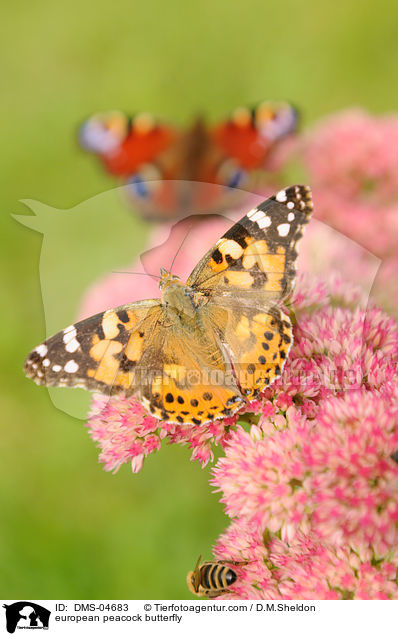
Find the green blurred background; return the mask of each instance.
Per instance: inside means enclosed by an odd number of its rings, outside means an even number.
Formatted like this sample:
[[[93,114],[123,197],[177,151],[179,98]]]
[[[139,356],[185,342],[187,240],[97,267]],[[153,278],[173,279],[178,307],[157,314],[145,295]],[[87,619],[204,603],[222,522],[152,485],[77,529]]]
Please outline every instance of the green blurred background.
[[[252,104],[265,98],[290,99],[303,113],[304,125],[335,109],[358,104],[376,112],[397,109],[397,84],[398,40],[396,36],[398,6],[395,2],[349,1],[335,6],[317,1],[268,3],[263,0],[179,2],[95,2],[70,0],[67,4],[19,0],[2,6],[1,56],[3,93],[0,103],[2,129],[1,182],[2,290],[1,339],[1,490],[0,597],[8,599],[107,598],[189,598],[184,579],[200,553],[210,557],[212,544],[228,522],[208,483],[209,472],[190,462],[187,448],[167,447],[149,459],[140,475],[133,475],[126,465],[115,475],[105,473],[97,462],[98,453],[81,422],[54,408],[47,393],[23,377],[21,369],[26,353],[46,336],[38,270],[42,236],[18,224],[10,215],[28,213],[20,198],[33,198],[58,208],[69,208],[112,186],[91,157],[80,152],[75,141],[76,125],[91,112],[119,108],[131,112],[145,110],[182,123],[199,111],[219,119],[237,105]],[[141,225],[123,241],[132,258],[145,244],[145,228]],[[76,308],[60,304],[57,308],[60,328],[71,322]],[[93,275],[84,271],[79,279],[71,264],[77,292]],[[116,239],[109,248],[116,255],[119,246]],[[86,246],[89,262],[92,244]]]

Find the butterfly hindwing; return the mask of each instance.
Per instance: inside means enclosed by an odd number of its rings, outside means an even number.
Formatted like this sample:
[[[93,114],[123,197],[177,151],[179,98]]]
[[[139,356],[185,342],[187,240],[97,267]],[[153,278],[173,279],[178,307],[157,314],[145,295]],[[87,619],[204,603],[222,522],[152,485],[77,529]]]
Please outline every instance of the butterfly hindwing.
[[[186,423],[198,425],[223,417],[230,416],[244,404],[245,400],[238,387],[230,364],[214,329],[207,316],[203,315],[200,319],[202,328],[176,329],[171,326],[157,334],[152,346],[157,358],[156,366],[151,365],[149,352],[142,357],[137,372],[142,371],[144,380],[137,389],[137,396],[151,413],[160,419],[182,424]]]
[[[244,305],[237,300],[229,305],[227,312],[227,320],[220,319],[220,308],[216,304],[208,309],[213,323],[218,329],[225,348],[228,352],[240,390],[248,401],[253,400],[281,374],[293,340],[291,321],[279,306],[252,306]],[[225,306],[221,313],[225,312]]]

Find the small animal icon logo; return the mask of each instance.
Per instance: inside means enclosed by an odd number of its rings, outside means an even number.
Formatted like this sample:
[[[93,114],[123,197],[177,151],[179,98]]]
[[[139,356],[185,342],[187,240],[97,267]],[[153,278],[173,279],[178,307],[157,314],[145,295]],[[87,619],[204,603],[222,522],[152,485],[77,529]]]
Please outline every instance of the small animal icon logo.
[[[51,611],[31,601],[19,601],[12,604],[4,604],[6,615],[6,628],[9,634],[13,634],[17,628],[22,629],[48,629]]]

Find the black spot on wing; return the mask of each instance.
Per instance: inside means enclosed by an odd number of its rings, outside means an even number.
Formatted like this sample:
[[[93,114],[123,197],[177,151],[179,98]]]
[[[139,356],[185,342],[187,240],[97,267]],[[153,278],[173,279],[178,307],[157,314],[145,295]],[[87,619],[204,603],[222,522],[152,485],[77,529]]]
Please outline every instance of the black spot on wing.
[[[122,323],[127,323],[129,322],[129,318],[128,314],[126,310],[119,310],[117,313],[118,318],[120,319]]]
[[[224,234],[222,238],[233,240],[239,244],[243,248],[247,247],[248,242],[247,239],[252,235],[250,232],[250,224],[246,224],[246,219],[249,220],[246,216],[242,220],[237,223]]]
[[[217,264],[221,264],[223,261],[223,257],[221,253],[218,248],[213,252],[212,257],[213,259]]]
[[[122,357],[120,359],[120,368],[122,372],[128,372],[136,365],[136,361],[131,360],[123,353]]]

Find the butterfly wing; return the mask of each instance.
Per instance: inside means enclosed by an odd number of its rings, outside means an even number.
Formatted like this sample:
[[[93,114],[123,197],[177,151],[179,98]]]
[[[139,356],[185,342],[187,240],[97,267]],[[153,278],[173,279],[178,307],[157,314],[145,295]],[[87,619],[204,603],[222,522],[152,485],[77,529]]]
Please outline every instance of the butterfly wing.
[[[248,172],[264,168],[269,154],[274,147],[280,140],[296,131],[298,122],[298,113],[289,103],[264,102],[252,109],[241,107],[236,109],[228,120],[214,127],[211,131],[212,141],[220,149],[227,160],[220,166],[219,175],[220,181],[232,187],[238,187],[243,185]]]
[[[238,387],[248,401],[253,400],[281,374],[293,340],[291,321],[281,308],[275,305],[269,306],[256,306],[244,305],[236,299],[235,303],[230,303],[226,309],[225,305],[221,314],[216,303],[210,305],[208,309],[213,328],[219,332],[221,341],[229,356]],[[227,315],[226,321],[224,311]]]
[[[155,160],[163,152],[172,145],[176,137],[177,133],[173,128],[165,124],[157,122],[152,116],[146,113],[140,113],[131,118],[119,111],[96,114],[89,118],[80,128],[79,137],[82,147],[98,156],[103,163],[107,171],[114,175],[122,177],[130,177],[136,175],[137,190],[141,183],[143,188],[146,180],[163,177],[154,167],[151,171],[151,165],[155,166]],[[152,174],[155,169],[156,175]]]
[[[158,299],[133,303],[100,313],[70,326],[48,339],[33,350],[26,359],[24,369],[26,375],[40,385],[77,387],[108,394],[112,394],[124,390],[134,391],[135,383],[135,369],[145,350],[151,350],[151,344],[156,328],[163,321],[163,312]]]
[[[137,388],[136,394],[148,411],[160,419],[181,424],[201,424],[232,415],[244,404],[245,400],[238,387],[229,362],[226,358],[216,332],[205,315],[201,315],[197,327],[191,326],[185,329],[171,325],[158,332],[152,346],[157,353],[157,363],[155,367],[150,363],[151,351],[144,353],[136,372],[142,372],[142,380]]]
[[[302,236],[304,226],[308,223],[312,210],[311,190],[306,186],[292,186],[280,192],[252,210],[228,231],[209,251],[190,275],[187,283],[198,293],[208,297],[206,309],[231,359],[242,393],[251,400],[281,374],[292,340],[292,328],[290,320],[280,307],[288,297],[294,286],[298,242]]]
[[[187,285],[200,292],[214,295],[236,296],[238,292],[243,294],[244,304],[251,298],[262,300],[263,304],[271,299],[279,301],[287,297],[292,290],[295,279],[295,264],[297,257],[297,244],[303,233],[303,228],[309,221],[313,208],[310,187],[301,185],[290,187],[281,191],[252,210],[222,236],[220,240],[202,258],[189,277]]]
[[[24,368],[26,375],[40,385],[78,387],[110,395],[123,391],[128,396],[135,395],[149,412],[160,419],[172,422],[200,424],[233,414],[245,402],[237,386],[213,329],[203,320],[200,325],[180,329],[169,323],[158,300],[137,302],[98,314],[68,327],[34,349],[27,357]]]

